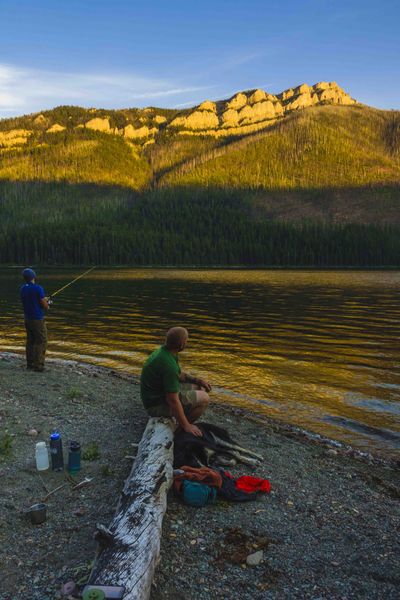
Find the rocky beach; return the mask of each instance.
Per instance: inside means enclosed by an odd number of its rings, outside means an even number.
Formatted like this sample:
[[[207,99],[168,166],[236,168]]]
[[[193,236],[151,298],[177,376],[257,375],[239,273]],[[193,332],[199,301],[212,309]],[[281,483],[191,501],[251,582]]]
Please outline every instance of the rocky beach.
[[[355,452],[350,449],[245,411],[215,404],[208,411],[206,420],[226,428],[239,443],[263,455],[264,461],[256,471],[245,465],[238,465],[231,470],[232,474],[253,474],[270,480],[273,491],[254,502],[237,504],[220,501],[201,509],[186,506],[170,492],[163,527],[161,555],[152,589],[151,600],[228,598],[236,600],[289,599],[393,599],[398,597],[399,577],[400,484],[399,465]],[[89,576],[96,549],[93,533],[97,522],[108,526],[114,512],[124,481],[130,470],[147,418],[140,401],[137,378],[93,366],[67,361],[48,361],[44,374],[26,371],[21,357],[4,353],[0,358],[0,561],[1,565],[0,600],[50,600],[61,598],[60,588],[67,580],[83,585]],[[68,440],[77,439],[82,443],[82,469],[76,476],[48,471],[38,473],[34,464],[35,442],[48,439],[53,428],[60,430],[66,450]],[[25,515],[29,506],[42,500],[47,503],[47,521],[40,525],[32,526]]]

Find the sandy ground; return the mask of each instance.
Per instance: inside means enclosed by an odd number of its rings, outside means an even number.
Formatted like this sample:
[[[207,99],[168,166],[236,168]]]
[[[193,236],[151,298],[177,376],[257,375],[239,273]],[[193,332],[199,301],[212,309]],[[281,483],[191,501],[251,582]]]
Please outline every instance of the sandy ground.
[[[227,427],[237,441],[265,456],[262,466],[254,473],[271,481],[272,493],[251,503],[234,504],[223,501],[201,509],[188,508],[170,493],[163,528],[161,558],[152,589],[151,600],[224,598],[234,600],[283,599],[397,599],[400,585],[400,472],[398,467],[355,457],[348,450],[310,441],[295,430],[235,409],[214,406],[208,413],[206,420]],[[140,439],[147,420],[140,402],[137,381],[131,377],[120,377],[112,372],[83,365],[48,362],[45,374],[27,372],[21,360],[3,354],[0,359],[0,600],[53,600],[59,598],[61,584],[72,579],[82,585],[87,579],[95,553],[94,531],[96,522],[108,524],[113,514],[123,482],[130,471],[134,446]],[[90,484],[76,490],[66,473],[36,472],[33,450],[37,441],[46,440],[54,427],[61,431],[64,441],[78,438],[84,448],[94,441],[100,450],[97,459],[82,461],[82,471],[74,477],[75,485],[87,477],[93,478]],[[48,498],[48,519],[43,525],[32,526],[24,514],[26,509],[64,482],[66,486]],[[258,566],[246,566],[246,556],[260,549],[264,557]],[[239,465],[230,471],[234,474],[252,474],[250,467]],[[7,430],[12,448],[5,452],[1,444]],[[38,432],[36,436],[28,433],[32,428]]]

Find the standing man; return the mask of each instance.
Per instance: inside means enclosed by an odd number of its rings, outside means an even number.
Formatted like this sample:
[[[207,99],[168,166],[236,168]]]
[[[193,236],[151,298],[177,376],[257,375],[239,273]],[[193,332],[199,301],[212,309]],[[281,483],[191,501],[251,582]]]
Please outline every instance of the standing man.
[[[187,343],[189,335],[187,330],[182,327],[174,327],[167,331],[165,344],[153,352],[147,360],[142,370],[141,379],[141,396],[143,404],[148,414],[153,417],[175,417],[182,429],[197,436],[202,436],[201,430],[193,423],[203,414],[209,403],[209,396],[207,392],[211,391],[211,385],[203,379],[194,377],[181,371],[178,359],[179,352],[183,351]]]
[[[26,341],[26,354],[27,368],[39,372],[44,372],[44,367],[45,355],[47,344],[47,330],[45,320],[45,312],[49,306],[45,293],[42,287],[35,282],[36,276],[35,272],[31,268],[27,268],[21,273],[25,282],[20,289],[20,296],[24,311],[26,332],[27,336]]]

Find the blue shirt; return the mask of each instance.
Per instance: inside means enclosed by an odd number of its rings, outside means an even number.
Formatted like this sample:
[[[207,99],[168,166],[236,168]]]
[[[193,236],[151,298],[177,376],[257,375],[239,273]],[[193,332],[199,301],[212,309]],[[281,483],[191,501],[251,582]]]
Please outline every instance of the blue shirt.
[[[44,289],[40,285],[29,282],[21,286],[20,291],[20,296],[22,304],[23,304],[25,319],[44,320],[45,310],[40,306],[40,299],[44,299],[45,295]]]

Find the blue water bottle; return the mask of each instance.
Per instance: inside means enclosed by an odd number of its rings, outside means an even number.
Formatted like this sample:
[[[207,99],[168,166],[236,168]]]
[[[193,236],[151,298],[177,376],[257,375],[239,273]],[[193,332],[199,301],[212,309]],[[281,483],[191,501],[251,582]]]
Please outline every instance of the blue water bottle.
[[[77,473],[81,467],[81,447],[79,442],[75,441],[71,441],[69,444],[68,467],[69,473],[73,474]]]
[[[52,470],[57,471],[62,471],[64,467],[62,444],[60,433],[54,430],[50,437],[50,451]]]

